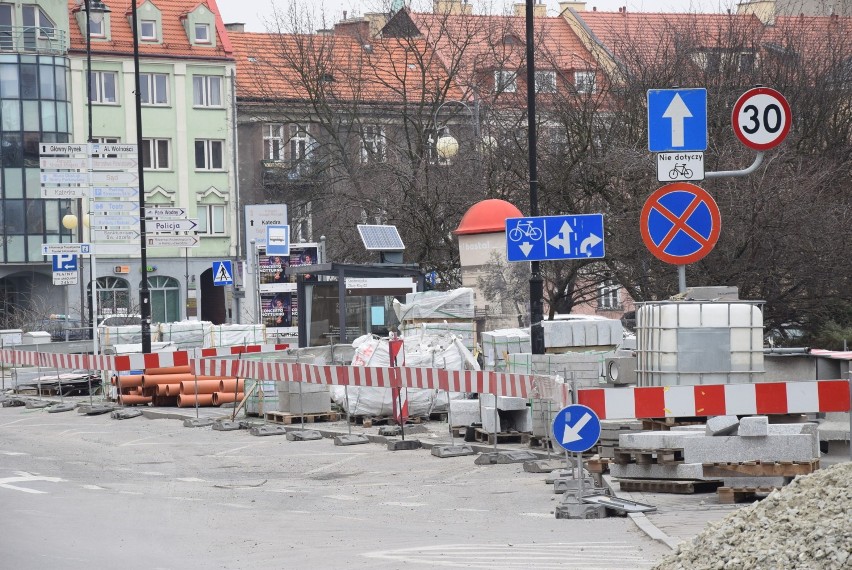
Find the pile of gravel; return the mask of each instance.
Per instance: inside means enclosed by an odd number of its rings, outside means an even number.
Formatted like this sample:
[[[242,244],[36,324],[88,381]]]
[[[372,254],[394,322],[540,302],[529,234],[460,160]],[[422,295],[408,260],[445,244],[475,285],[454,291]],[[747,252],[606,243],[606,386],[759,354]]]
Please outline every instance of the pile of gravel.
[[[730,514],[725,519],[711,524],[690,542],[679,545],[676,551],[653,569],[656,570],[718,570],[739,569],[762,570],[797,569],[827,570],[852,568],[852,462],[846,462],[799,477],[782,489],[774,491],[764,499]]]

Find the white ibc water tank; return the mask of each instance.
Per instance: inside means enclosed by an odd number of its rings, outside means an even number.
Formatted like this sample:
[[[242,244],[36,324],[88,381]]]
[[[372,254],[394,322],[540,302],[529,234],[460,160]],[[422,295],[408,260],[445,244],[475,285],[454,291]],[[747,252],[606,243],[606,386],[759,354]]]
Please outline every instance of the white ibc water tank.
[[[638,384],[642,386],[687,385],[759,382],[764,372],[763,353],[763,321],[760,303],[743,301],[727,302],[714,301],[709,302],[673,301],[641,304],[637,310],[637,360]]]

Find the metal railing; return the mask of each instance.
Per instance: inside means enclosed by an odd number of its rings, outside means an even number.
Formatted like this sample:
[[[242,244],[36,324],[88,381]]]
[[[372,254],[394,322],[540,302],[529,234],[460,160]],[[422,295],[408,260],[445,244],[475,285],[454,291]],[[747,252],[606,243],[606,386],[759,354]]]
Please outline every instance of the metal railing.
[[[58,55],[67,53],[68,43],[66,32],[55,28],[32,26],[23,27],[19,26],[0,25],[0,53],[5,52],[44,54]]]

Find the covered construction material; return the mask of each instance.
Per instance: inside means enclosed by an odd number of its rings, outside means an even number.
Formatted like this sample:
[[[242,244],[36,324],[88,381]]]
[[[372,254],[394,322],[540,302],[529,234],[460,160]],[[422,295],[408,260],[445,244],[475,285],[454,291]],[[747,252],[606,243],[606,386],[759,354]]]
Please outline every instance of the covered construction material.
[[[394,310],[400,321],[420,319],[474,319],[474,307],[473,290],[469,288],[460,288],[451,291],[443,292],[436,291],[411,293],[406,295],[406,300],[404,304],[395,300],[393,304]]]

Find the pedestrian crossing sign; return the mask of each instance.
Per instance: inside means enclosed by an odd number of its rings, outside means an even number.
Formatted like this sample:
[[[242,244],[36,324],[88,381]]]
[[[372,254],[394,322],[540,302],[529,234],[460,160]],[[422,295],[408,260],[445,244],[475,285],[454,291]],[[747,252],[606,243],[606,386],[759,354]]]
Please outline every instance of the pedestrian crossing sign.
[[[213,262],[213,282],[215,286],[233,285],[234,283],[233,279],[232,262],[228,260],[220,261]]]

